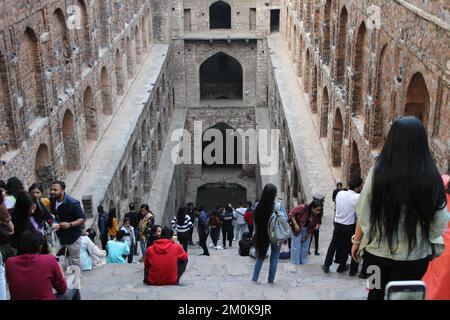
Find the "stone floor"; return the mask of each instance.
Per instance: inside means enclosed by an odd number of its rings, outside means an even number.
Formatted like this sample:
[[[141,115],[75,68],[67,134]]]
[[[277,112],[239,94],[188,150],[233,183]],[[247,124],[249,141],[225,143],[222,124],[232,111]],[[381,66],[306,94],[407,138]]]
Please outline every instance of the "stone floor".
[[[251,279],[255,260],[249,257],[242,257],[237,254],[236,244],[232,243],[234,247],[223,250],[210,249],[211,256],[198,256],[202,251],[198,246],[190,247],[188,251],[189,255],[189,262],[185,273],[182,277],[179,286],[172,286],[160,287],[148,286],[143,283],[143,263],[137,263],[122,265],[106,265],[96,270],[83,272],[82,281],[82,298],[92,300],[164,300],[168,299],[179,300],[242,300],[290,300],[294,299],[309,300],[326,300],[333,299],[342,300],[365,299],[367,294],[364,288],[364,280],[349,277],[347,273],[338,275],[335,271],[337,265],[332,266],[329,274],[324,274],[320,266],[323,256],[310,256],[306,265],[292,265],[289,260],[280,260],[274,285],[267,285],[268,267],[268,260],[264,263],[258,283],[253,283]]]

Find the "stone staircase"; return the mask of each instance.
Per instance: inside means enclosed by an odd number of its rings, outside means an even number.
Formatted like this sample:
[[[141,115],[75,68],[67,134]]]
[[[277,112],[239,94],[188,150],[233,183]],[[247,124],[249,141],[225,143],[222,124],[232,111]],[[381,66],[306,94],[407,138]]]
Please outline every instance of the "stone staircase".
[[[311,255],[306,265],[292,265],[289,260],[280,260],[274,285],[267,285],[269,261],[265,261],[258,283],[253,283],[251,279],[255,260],[249,257],[242,257],[237,254],[237,243],[233,243],[234,247],[223,250],[210,250],[211,256],[198,256],[203,251],[197,246],[191,246],[188,251],[189,261],[187,268],[178,286],[168,286],[162,287],[148,286],[143,283],[144,263],[137,263],[122,265],[106,265],[92,271],[82,272],[82,299],[87,300],[233,300],[326,300],[333,299],[342,300],[365,299],[367,295],[365,288],[365,281],[358,278],[349,278],[348,273],[340,274],[335,273],[336,265],[332,266],[329,274],[324,274],[321,268],[324,253],[320,256]]]

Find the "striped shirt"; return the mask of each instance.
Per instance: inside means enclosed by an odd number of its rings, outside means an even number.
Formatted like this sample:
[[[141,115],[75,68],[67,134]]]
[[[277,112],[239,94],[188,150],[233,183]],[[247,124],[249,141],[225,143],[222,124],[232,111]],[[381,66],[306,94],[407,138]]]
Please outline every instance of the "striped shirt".
[[[177,233],[181,233],[189,231],[192,225],[192,223],[191,219],[189,215],[186,215],[184,221],[181,225],[177,223],[177,218],[176,216],[172,219],[171,224],[173,229],[176,230]]]

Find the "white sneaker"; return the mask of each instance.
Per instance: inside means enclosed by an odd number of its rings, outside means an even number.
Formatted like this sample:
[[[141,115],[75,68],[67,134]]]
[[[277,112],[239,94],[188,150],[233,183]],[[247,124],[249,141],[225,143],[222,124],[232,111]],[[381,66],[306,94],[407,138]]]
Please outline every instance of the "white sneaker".
[[[222,246],[217,246],[216,249],[219,250],[223,250]]]
[[[218,250],[218,247],[216,246],[215,245],[214,250]]]
[[[211,243],[209,246],[210,248],[214,247],[214,244]]]

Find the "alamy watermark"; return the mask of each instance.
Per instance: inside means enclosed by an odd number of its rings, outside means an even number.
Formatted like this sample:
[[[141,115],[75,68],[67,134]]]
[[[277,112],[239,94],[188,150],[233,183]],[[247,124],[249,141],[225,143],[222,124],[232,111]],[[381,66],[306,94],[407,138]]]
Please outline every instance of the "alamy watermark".
[[[241,129],[230,129],[220,130],[216,128],[210,128],[203,131],[202,121],[194,121],[193,131],[193,135],[186,129],[178,129],[173,131],[171,135],[171,141],[176,143],[171,150],[171,159],[174,164],[193,164],[222,165],[245,164],[260,165],[262,175],[275,175],[278,173],[279,161],[279,146],[280,130],[276,129],[249,129],[245,130]]]

